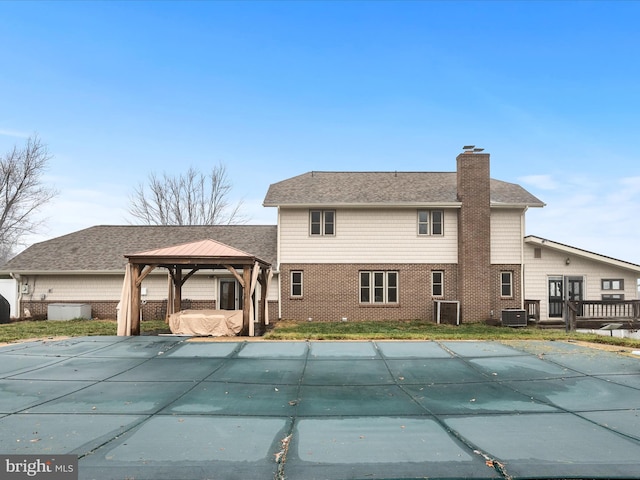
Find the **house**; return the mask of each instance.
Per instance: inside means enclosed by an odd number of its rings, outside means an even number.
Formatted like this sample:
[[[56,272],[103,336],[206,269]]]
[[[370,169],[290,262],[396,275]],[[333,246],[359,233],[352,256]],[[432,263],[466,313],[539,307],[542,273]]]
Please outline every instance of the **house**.
[[[270,185],[263,206],[278,208],[277,225],[186,227],[152,226],[97,226],[34,245],[7,263],[0,273],[18,280],[14,311],[44,316],[50,303],[89,303],[94,317],[115,317],[127,255],[207,239],[211,239],[263,259],[273,267],[274,276],[266,295],[269,318],[321,321],[399,320],[414,319],[472,322],[500,320],[503,310],[535,307],[535,318],[542,321],[561,318],[564,300],[637,301],[636,283],[640,275],[640,266],[525,234],[526,210],[545,206],[543,202],[517,184],[490,178],[490,156],[479,149],[467,148],[457,157],[455,172],[309,172]],[[242,303],[242,288],[228,269],[200,269],[184,284],[182,307],[237,309]],[[162,318],[167,311],[167,274],[158,269],[144,279],[141,290],[143,318]]]
[[[489,178],[489,155],[470,149],[457,156],[457,172],[311,172],[271,185],[263,205],[278,208],[278,266],[281,281],[280,298],[281,318],[311,318],[315,320],[416,319],[434,319],[436,300],[458,301],[464,322],[475,322],[498,317],[504,308],[522,308],[524,215],[527,209],[545,204],[518,185]]]
[[[7,263],[0,273],[15,279],[13,298],[6,299],[14,305],[12,316],[46,317],[51,304],[90,304],[92,318],[116,318],[118,305],[121,295],[125,270],[128,261],[125,255],[132,255],[165,247],[188,244],[201,240],[214,239],[237,250],[247,252],[275,265],[277,230],[276,226],[232,225],[228,226],[95,226],[33,245]],[[182,308],[205,309],[242,309],[243,291],[238,281],[228,269],[221,268],[197,270],[185,284],[182,293]],[[166,269],[159,268],[146,277],[142,285],[142,319],[164,318],[168,310],[168,277]],[[267,296],[270,318],[277,318],[277,305],[268,299],[277,299],[276,282]]]

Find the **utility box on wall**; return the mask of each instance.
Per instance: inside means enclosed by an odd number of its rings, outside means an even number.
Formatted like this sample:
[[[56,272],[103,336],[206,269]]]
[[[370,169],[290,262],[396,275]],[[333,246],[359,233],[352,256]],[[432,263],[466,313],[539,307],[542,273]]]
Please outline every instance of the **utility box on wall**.
[[[91,304],[67,304],[57,303],[48,305],[47,320],[60,320],[83,319],[91,319]]]

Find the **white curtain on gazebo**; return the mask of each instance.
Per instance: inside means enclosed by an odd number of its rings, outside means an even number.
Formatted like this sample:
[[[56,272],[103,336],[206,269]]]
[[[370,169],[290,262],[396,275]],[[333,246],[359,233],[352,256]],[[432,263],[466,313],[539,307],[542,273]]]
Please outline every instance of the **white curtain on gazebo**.
[[[167,303],[166,320],[168,321],[170,315],[175,313],[175,301],[174,303],[175,295],[175,289],[173,280],[169,271],[168,276],[168,286]]]
[[[117,336],[131,336],[131,291],[132,265],[128,262],[125,269],[125,274],[117,315]]]

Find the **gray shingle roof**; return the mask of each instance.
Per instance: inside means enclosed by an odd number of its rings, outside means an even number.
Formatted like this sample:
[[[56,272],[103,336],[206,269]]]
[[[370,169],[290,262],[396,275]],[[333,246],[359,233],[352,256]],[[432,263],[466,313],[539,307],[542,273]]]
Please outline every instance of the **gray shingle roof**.
[[[326,205],[358,205],[441,204],[457,203],[457,177],[455,172],[315,172],[310,172],[270,185],[264,201],[264,206]],[[544,206],[543,202],[516,184],[491,179],[491,200],[493,204],[509,204],[527,206]]]
[[[264,226],[252,225],[234,225],[232,226],[95,226],[33,245],[12,259],[0,269],[4,272],[14,272],[107,271],[122,272],[126,264],[125,255],[207,239],[212,239],[251,254],[272,264],[276,263],[277,247],[277,227],[273,225]]]

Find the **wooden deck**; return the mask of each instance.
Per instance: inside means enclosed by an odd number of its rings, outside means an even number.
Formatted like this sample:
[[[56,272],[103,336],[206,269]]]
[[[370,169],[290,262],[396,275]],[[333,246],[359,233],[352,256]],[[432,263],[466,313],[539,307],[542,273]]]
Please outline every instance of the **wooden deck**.
[[[525,300],[525,306],[530,320],[535,322],[541,328],[567,328],[567,330],[574,330],[578,328],[596,329],[611,323],[621,323],[623,329],[640,329],[640,300],[593,300],[571,301],[565,302],[565,307],[569,314],[568,321],[562,318],[551,320],[540,320],[540,300]]]

